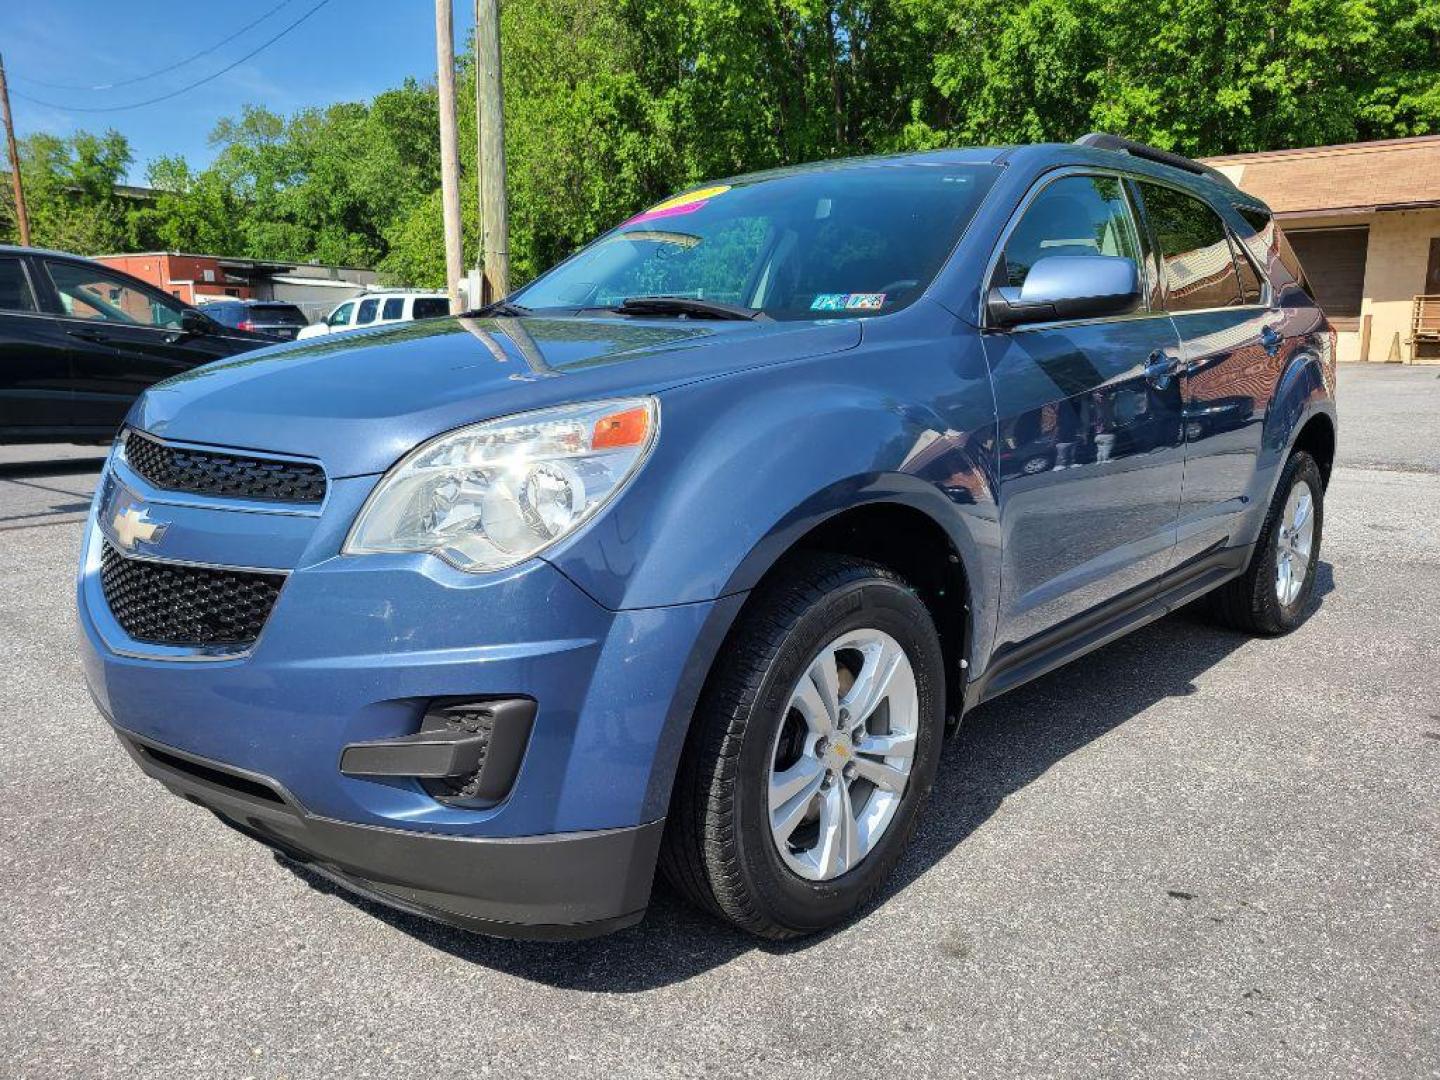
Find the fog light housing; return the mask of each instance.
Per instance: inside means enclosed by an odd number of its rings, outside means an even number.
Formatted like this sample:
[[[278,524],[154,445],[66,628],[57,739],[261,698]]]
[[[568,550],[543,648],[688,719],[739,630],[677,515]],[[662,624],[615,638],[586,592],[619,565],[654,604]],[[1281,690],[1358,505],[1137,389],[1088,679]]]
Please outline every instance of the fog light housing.
[[[482,699],[450,699],[432,700],[416,733],[398,738],[349,744],[341,754],[340,769],[344,775],[366,778],[407,777],[418,780],[428,794],[447,805],[469,808],[487,808],[503,801],[513,787],[529,738],[538,705],[530,698]]]

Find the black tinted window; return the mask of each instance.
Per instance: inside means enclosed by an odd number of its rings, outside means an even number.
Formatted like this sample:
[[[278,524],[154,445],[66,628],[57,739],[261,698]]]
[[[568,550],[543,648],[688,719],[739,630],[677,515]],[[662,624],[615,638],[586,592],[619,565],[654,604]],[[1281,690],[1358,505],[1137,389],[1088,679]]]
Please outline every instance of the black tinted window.
[[[293,325],[302,326],[307,325],[308,321],[299,308],[293,305],[283,304],[255,305],[251,307],[250,312],[253,321],[269,324]]]
[[[382,318],[389,320],[397,320],[403,318],[404,299],[399,297],[394,297],[385,299],[382,312]]]
[[[432,318],[449,314],[449,302],[447,298],[425,297],[415,298],[413,305],[413,318],[418,319]]]
[[[1218,308],[1240,304],[1241,294],[1230,245],[1223,223],[1214,210],[1198,199],[1171,188],[1141,182],[1141,187],[1147,213],[1160,248],[1168,292],[1167,309],[1173,312]]]
[[[0,310],[33,312],[37,310],[34,296],[20,259],[13,257],[0,258]]]
[[[374,298],[361,301],[359,305],[356,320],[357,325],[364,325],[374,321],[380,301]]]

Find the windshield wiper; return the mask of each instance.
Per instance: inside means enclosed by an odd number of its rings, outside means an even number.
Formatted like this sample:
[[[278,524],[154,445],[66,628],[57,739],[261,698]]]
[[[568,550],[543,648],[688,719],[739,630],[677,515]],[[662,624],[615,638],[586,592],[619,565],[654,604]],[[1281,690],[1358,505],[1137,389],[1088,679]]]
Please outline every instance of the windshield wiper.
[[[629,296],[613,309],[622,315],[677,315],[724,320],[769,320],[764,312],[726,303],[679,296]]]
[[[481,307],[462,312],[456,317],[467,318],[478,318],[499,316],[516,317],[531,315],[531,309],[502,299]]]

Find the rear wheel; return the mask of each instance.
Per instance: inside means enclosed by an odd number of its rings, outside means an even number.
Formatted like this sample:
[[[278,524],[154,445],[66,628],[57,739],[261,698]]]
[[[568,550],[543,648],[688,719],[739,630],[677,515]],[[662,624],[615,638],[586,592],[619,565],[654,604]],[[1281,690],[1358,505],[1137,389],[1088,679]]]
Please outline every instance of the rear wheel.
[[[742,616],[707,684],[677,781],[661,864],[670,880],[697,904],[762,937],[785,938],[816,932],[843,920],[874,895],[899,858],[934,779],[943,728],[943,665],[939,640],[928,610],[899,576],[879,565],[847,557],[813,554],[780,570]]]
[[[1212,593],[1208,600],[1211,612],[1225,624],[1244,632],[1272,636],[1288,633],[1302,623],[1314,594],[1324,518],[1324,488],[1319,468],[1310,454],[1297,450],[1288,460],[1246,573]]]

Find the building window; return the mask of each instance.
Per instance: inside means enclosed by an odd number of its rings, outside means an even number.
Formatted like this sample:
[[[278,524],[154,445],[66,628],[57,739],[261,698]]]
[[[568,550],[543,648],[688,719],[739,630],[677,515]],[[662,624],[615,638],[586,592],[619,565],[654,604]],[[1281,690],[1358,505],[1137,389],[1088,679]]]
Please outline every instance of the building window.
[[[1305,270],[1315,299],[1337,331],[1358,331],[1363,298],[1368,240],[1368,226],[1346,228],[1306,230],[1287,230],[1286,234]]]

